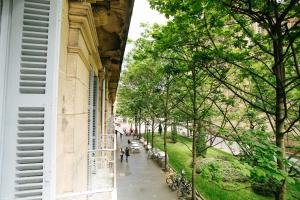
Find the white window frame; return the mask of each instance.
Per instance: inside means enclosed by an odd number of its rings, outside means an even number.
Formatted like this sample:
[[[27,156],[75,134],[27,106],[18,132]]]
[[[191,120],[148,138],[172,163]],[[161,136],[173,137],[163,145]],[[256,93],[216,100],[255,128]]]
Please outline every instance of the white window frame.
[[[5,112],[5,108],[6,84],[6,79],[5,79],[7,72],[7,60],[8,52],[9,48],[8,47],[10,31],[11,17],[12,12],[11,11],[11,6],[12,2],[11,0],[3,1],[1,0],[0,13],[0,67],[0,114]],[[4,132],[3,134],[4,124],[4,116],[1,114],[0,117],[0,184],[1,186],[2,169],[3,149]]]

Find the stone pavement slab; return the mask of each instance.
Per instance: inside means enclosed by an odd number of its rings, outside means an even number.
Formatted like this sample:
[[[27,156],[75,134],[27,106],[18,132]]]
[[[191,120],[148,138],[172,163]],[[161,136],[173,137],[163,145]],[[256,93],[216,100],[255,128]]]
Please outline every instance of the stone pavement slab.
[[[118,200],[176,200],[177,198],[176,192],[173,192],[170,190],[165,182],[165,174],[157,164],[152,160],[147,158],[147,153],[143,150],[139,153],[131,153],[127,164],[124,157],[123,163],[120,162],[120,158],[121,157],[117,157],[117,182]],[[117,155],[119,156],[119,150],[121,147],[125,149],[126,146],[128,146],[127,141],[128,139],[132,140],[132,137],[127,136],[123,136],[121,141],[119,136],[118,139],[118,148]]]

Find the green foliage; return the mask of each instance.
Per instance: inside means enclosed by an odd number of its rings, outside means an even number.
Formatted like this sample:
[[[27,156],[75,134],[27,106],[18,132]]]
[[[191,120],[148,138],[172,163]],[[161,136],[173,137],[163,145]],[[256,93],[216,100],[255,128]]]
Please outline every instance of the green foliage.
[[[171,18],[165,26],[155,25],[151,27],[144,25],[146,30],[142,38],[135,42],[135,48],[127,60],[127,68],[121,78],[118,113],[126,116],[144,118],[150,117],[163,118],[181,123],[196,121],[201,123],[203,130],[192,130],[196,137],[198,156],[205,148],[205,134],[217,136],[238,144],[243,154],[239,163],[233,163],[234,167],[239,169],[254,184],[261,184],[267,189],[280,191],[281,184],[285,182],[291,183],[295,180],[283,169],[292,164],[284,157],[285,147],[275,143],[275,138],[283,140],[284,136],[294,130],[299,130],[299,108],[300,104],[299,93],[299,66],[300,32],[298,27],[299,21],[300,5],[298,1],[269,1],[257,0],[253,1],[209,0],[200,1],[188,0],[149,0],[151,6]],[[212,171],[217,174],[218,166],[211,165],[206,172]],[[291,149],[298,149],[294,145]],[[204,183],[201,187],[207,188]]]
[[[221,178],[223,175],[225,182],[222,177],[216,185],[216,181],[212,181],[211,179],[207,179],[200,174],[196,175],[196,185],[197,189],[206,199],[211,200],[242,200],[246,199],[253,200],[269,200],[273,198],[259,195],[254,193],[249,185],[252,182],[246,182],[250,178],[251,180],[251,166],[237,160],[237,158],[227,153],[217,149],[209,148],[207,153],[207,157],[203,160],[213,161],[218,160],[220,161],[216,163],[221,167],[219,167]],[[168,153],[170,161],[170,165],[177,171],[185,170],[188,177],[191,178],[191,170],[190,166],[191,158],[190,150],[183,144],[187,144],[191,148],[191,139],[189,138],[178,135],[178,141],[175,145],[171,141],[168,144]],[[297,181],[295,184],[287,184],[287,200],[293,200],[300,195],[300,182]],[[155,147],[163,149],[163,138],[158,135],[155,139]],[[201,160],[197,162],[197,167],[201,162]],[[227,173],[226,177],[221,173]],[[211,174],[208,169],[207,174]]]
[[[242,200],[246,199],[255,200],[264,200],[271,199],[258,195],[257,195],[250,190],[246,188],[247,189],[242,189],[231,191],[221,187],[213,182],[205,179],[200,175],[196,175],[196,185],[197,189],[206,199],[210,200]],[[178,143],[174,144],[170,142],[168,145],[170,164],[176,171],[181,171],[183,168],[186,172],[186,174],[189,179],[191,178],[191,170],[190,166],[191,158],[190,150],[182,143],[184,143],[191,147],[191,139],[182,136],[178,136]],[[228,160],[235,159],[232,155],[228,154],[217,149],[210,148],[212,149],[208,149],[207,156],[208,158],[215,157],[224,159]],[[163,150],[163,137],[155,137],[155,146]],[[240,188],[244,188],[244,185],[239,185]]]
[[[286,172],[277,168],[277,161],[278,159],[288,162],[285,158],[280,157],[278,151],[281,151],[273,142],[269,140],[270,133],[260,130],[255,129],[251,129],[243,133],[241,137],[241,143],[244,147],[246,152],[249,152],[250,155],[242,155],[242,161],[247,165],[251,165],[251,178],[253,185],[254,190],[261,194],[266,193],[264,194],[268,195],[275,192],[282,182],[284,180],[292,184],[295,183],[294,179],[290,178]],[[262,188],[260,187],[264,186],[264,188],[260,190],[257,188]]]
[[[197,171],[201,176],[205,177],[209,180],[215,181],[219,183],[222,181],[223,182],[240,182],[242,183],[248,181],[248,177],[250,177],[250,170],[243,165],[238,161],[236,160],[230,161],[222,159],[208,158],[204,158],[206,159],[199,159],[197,167]]]

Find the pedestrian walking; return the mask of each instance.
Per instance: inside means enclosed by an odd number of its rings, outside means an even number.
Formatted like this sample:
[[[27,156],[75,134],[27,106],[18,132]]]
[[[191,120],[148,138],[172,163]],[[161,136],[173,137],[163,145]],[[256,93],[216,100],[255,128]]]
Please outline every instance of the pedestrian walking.
[[[123,157],[125,152],[124,152],[123,148],[120,148],[120,157],[121,163],[123,161]]]
[[[133,133],[133,129],[131,127],[130,129],[130,135],[134,134]]]
[[[128,161],[128,157],[130,156],[129,151],[129,147],[126,147],[125,151],[126,161],[127,163]]]
[[[128,145],[132,144],[131,143],[130,139],[128,139]]]

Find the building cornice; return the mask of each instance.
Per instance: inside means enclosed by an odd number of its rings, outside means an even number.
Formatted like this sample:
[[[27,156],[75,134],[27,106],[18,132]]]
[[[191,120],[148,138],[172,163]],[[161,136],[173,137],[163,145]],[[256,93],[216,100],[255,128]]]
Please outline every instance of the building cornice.
[[[81,34],[86,45],[88,50],[88,55],[84,51],[80,45],[79,38],[74,38],[77,42],[72,41],[72,42],[69,41],[68,47],[68,51],[74,53],[78,53],[82,59],[86,66],[92,66],[96,74],[98,74],[98,71],[101,70],[102,66],[98,49],[99,44],[95,25],[93,16],[92,9],[89,3],[71,2],[69,5],[69,24],[70,30],[75,29],[73,30],[78,30]]]

